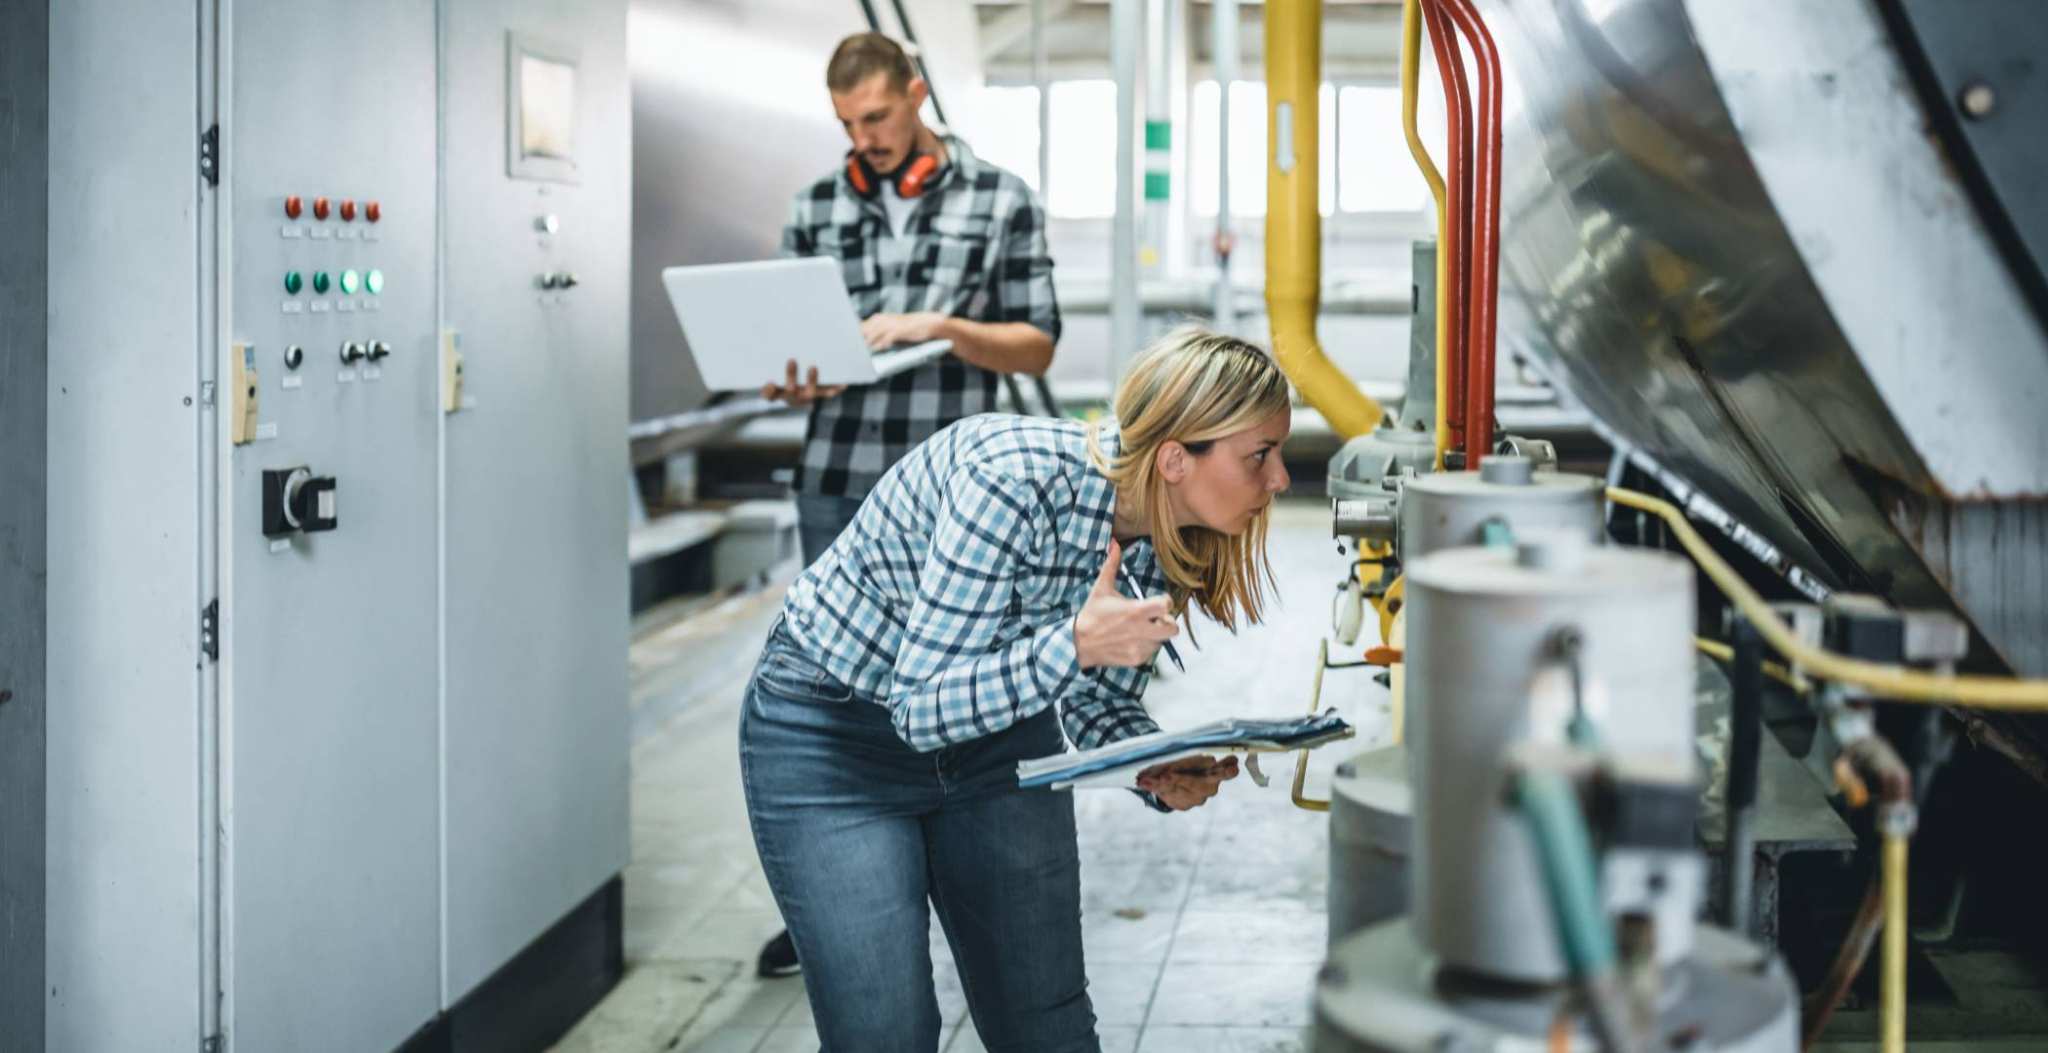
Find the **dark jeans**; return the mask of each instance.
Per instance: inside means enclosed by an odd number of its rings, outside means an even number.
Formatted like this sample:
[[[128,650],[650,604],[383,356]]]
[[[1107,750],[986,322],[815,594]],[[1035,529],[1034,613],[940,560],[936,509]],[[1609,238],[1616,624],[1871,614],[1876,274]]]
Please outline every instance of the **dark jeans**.
[[[798,494],[796,500],[802,557],[806,566],[816,561],[854,518],[861,504],[860,498]]]
[[[936,911],[953,953],[977,1031],[993,1053],[1098,1053],[1084,970],[1074,810],[1070,794],[1017,788],[1015,764],[1063,748],[1055,713],[1049,710],[996,735],[922,755],[897,737],[886,708],[857,698],[791,644],[777,623],[746,693],[740,730],[742,773],[754,839],[771,889],[798,951],[819,1036],[828,1053],[927,1053],[936,1049],[941,1027],[933,981],[928,904]]]

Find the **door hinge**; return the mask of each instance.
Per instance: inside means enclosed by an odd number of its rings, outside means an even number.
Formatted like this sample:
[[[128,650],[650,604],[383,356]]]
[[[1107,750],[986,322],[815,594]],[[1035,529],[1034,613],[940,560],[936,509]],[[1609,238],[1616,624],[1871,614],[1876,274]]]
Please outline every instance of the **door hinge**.
[[[202,610],[200,621],[200,644],[205,657],[211,661],[217,661],[219,656],[218,620],[219,610],[218,598],[208,602]]]
[[[219,145],[219,127],[217,123],[208,127],[201,135],[199,141],[199,173],[208,186],[217,186],[219,179],[218,149]]]
[[[221,1035],[215,1034],[202,1039],[201,1053],[221,1053],[223,1046],[223,1039]]]

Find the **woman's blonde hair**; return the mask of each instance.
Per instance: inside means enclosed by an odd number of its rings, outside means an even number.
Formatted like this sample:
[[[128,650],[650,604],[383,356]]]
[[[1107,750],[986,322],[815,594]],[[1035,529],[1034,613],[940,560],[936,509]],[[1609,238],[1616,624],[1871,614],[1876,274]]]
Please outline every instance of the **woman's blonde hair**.
[[[1088,442],[1091,461],[1114,485],[1120,498],[1139,519],[1150,524],[1151,540],[1177,614],[1185,614],[1190,601],[1215,621],[1234,631],[1240,616],[1253,624],[1261,620],[1267,590],[1275,582],[1265,551],[1268,514],[1262,510],[1243,534],[1234,537],[1199,526],[1175,522],[1156,454],[1163,444],[1175,440],[1199,456],[1216,440],[1259,425],[1290,406],[1289,383],[1271,356],[1253,344],[1192,325],[1168,333],[1144,350],[1118,385],[1112,407],[1119,433],[1119,449],[1112,459],[1101,446],[1098,426],[1091,426]]]

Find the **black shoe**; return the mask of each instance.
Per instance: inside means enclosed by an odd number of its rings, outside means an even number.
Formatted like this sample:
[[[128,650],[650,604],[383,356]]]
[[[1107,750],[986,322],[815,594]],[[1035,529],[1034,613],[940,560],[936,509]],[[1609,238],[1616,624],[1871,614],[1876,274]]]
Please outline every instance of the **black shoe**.
[[[758,975],[763,978],[777,978],[793,976],[799,974],[801,966],[789,931],[785,930],[765,944],[760,954],[757,965]]]

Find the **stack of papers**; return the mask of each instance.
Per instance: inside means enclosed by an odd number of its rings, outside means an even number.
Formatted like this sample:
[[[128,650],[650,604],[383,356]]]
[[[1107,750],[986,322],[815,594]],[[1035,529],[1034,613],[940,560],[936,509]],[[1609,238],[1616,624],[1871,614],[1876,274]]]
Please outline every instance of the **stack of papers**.
[[[1019,786],[1025,788],[1049,787],[1056,790],[1080,786],[1132,787],[1139,772],[1155,765],[1194,756],[1224,752],[1283,752],[1314,747],[1353,736],[1354,729],[1332,710],[1321,715],[1282,720],[1226,719],[1179,731],[1150,733],[1091,750],[1064,753],[1018,763]]]

